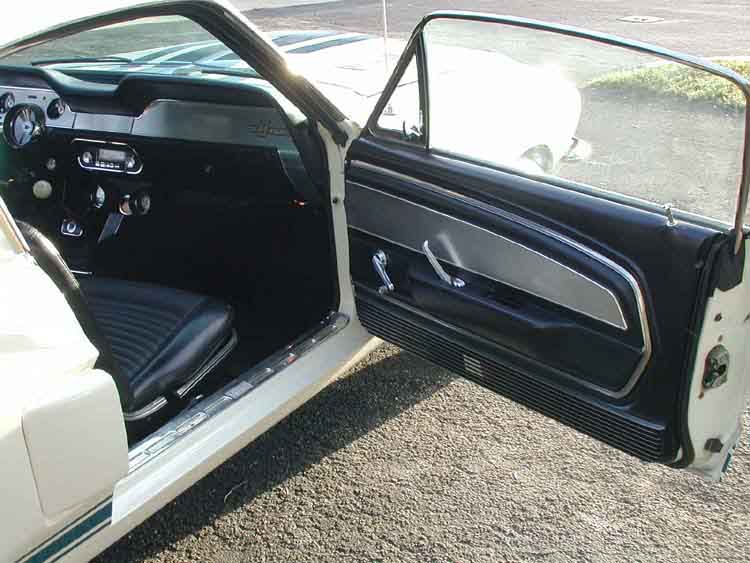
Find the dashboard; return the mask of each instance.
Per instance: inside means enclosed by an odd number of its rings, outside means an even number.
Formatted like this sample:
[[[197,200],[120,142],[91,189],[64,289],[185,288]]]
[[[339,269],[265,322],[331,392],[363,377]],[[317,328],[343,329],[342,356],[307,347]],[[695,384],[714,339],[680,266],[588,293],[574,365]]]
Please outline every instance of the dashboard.
[[[74,264],[78,239],[96,244],[116,235],[124,217],[150,213],[154,206],[189,198],[207,205],[231,200],[235,206],[272,201],[320,202],[320,151],[315,134],[302,116],[288,109],[266,88],[253,84],[247,85],[208,83],[177,77],[127,76],[115,84],[94,83],[35,68],[19,70],[0,68],[0,192],[16,218],[27,220],[61,239]],[[84,255],[80,269],[87,269]]]

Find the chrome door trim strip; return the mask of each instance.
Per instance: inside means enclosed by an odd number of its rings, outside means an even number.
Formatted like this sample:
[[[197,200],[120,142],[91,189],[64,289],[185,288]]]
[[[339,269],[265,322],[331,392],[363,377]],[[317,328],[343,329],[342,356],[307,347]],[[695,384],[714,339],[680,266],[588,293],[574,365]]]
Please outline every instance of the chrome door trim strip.
[[[653,348],[647,310],[643,291],[638,281],[628,270],[616,262],[585,245],[555,231],[525,218],[439,186],[407,175],[361,161],[353,160],[350,165],[399,180],[411,183],[427,191],[456,199],[475,208],[529,229],[567,245],[609,268],[624,279],[633,291],[638,313],[638,322],[643,340],[641,357],[630,378],[620,390],[612,391],[593,384],[582,384],[612,398],[621,398],[626,396],[636,385],[646,368],[652,356]],[[402,198],[396,198],[414,204]],[[366,189],[375,190],[364,185]]]

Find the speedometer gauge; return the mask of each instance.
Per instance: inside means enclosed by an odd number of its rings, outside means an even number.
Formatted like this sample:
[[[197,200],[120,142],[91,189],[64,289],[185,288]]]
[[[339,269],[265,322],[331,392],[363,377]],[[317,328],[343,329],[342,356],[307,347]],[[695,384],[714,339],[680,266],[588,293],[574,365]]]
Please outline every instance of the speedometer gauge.
[[[37,106],[24,104],[13,107],[7,114],[3,124],[3,133],[8,144],[13,148],[21,148],[26,146],[43,135],[45,127],[45,116],[43,111]]]

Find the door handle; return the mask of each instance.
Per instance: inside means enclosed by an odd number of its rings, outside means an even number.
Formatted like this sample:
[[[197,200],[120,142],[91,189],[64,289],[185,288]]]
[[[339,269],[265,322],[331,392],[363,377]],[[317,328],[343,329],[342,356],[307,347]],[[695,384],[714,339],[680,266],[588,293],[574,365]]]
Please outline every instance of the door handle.
[[[430,249],[428,240],[425,240],[422,245],[422,248],[430,264],[437,275],[442,281],[455,288],[463,288],[467,284],[460,278],[449,275],[444,269]]]
[[[390,279],[386,269],[388,262],[388,258],[384,251],[378,249],[372,257],[372,263],[376,273],[380,278],[383,284],[378,289],[378,293],[383,294],[394,291],[395,287]]]

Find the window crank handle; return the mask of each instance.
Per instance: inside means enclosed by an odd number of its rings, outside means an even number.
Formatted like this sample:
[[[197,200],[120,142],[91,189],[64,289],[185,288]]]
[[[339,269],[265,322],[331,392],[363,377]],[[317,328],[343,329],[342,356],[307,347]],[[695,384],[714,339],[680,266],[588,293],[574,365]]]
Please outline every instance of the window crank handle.
[[[395,287],[390,279],[386,269],[388,262],[388,258],[384,251],[378,249],[372,257],[372,263],[376,273],[380,278],[383,284],[378,289],[378,293],[383,294],[394,291]]]

